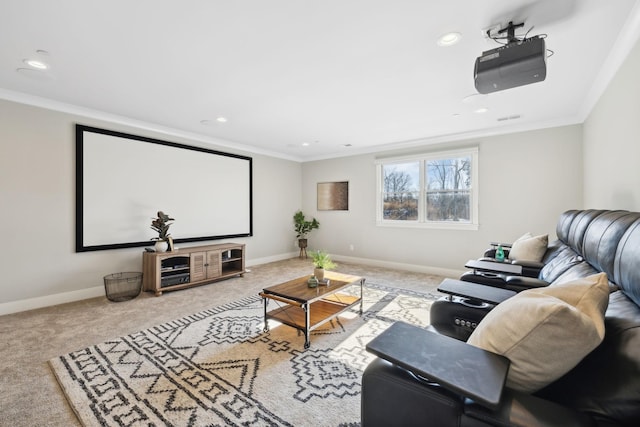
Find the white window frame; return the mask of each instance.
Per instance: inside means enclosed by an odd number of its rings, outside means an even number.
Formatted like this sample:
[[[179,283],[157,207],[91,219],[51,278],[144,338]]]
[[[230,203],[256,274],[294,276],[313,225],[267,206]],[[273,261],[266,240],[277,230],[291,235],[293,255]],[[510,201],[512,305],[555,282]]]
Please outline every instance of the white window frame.
[[[413,228],[451,229],[462,230],[478,230],[478,208],[479,202],[478,197],[479,191],[478,176],[478,147],[426,153],[416,155],[378,159],[375,161],[376,167],[376,222],[377,226]],[[425,168],[428,161],[441,159],[454,158],[459,157],[471,157],[471,188],[469,206],[470,204],[470,222],[463,223],[454,221],[431,221],[426,219],[426,195]],[[383,219],[383,166],[398,163],[416,162],[420,163],[419,180],[418,220],[391,220]]]

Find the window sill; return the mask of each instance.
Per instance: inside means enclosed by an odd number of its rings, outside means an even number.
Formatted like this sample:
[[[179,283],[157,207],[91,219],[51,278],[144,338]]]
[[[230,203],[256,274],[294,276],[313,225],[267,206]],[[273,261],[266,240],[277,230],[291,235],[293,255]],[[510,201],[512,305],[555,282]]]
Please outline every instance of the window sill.
[[[432,229],[455,230],[463,230],[476,231],[480,228],[478,224],[470,223],[448,222],[427,222],[429,223],[413,221],[400,221],[384,220],[382,221],[377,221],[376,226],[381,227],[423,229]]]

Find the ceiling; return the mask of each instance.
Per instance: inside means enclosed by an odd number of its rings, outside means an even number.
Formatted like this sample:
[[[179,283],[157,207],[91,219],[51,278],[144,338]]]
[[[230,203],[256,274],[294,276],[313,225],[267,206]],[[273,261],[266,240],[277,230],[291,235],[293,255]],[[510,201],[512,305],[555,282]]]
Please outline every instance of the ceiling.
[[[528,0],[450,0],[446,1],[406,0],[135,0],[1,0],[0,11],[0,97],[152,130],[171,136],[179,136],[230,147],[304,161],[582,122],[640,34],[640,7],[635,0]],[[507,24],[510,20],[526,24],[517,34],[547,34],[546,47],[554,52],[548,59],[546,81],[477,97],[472,74],[476,56],[499,45],[483,36],[483,29]],[[436,45],[438,37],[453,30],[462,34],[460,42],[447,48]],[[51,66],[42,72],[30,67],[23,60],[35,58]],[[483,106],[489,110],[483,113],[474,112]]]

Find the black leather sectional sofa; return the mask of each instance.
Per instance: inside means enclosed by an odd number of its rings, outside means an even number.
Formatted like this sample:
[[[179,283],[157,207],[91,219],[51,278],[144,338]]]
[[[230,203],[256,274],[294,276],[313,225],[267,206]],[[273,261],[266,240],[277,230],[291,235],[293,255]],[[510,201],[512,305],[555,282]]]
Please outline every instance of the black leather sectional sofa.
[[[465,342],[471,333],[469,328],[453,324],[455,317],[470,315],[469,310],[479,323],[491,308],[491,304],[484,304],[477,309],[464,302],[464,298],[451,298],[439,304],[446,308],[431,310],[431,326],[424,333],[424,340],[407,342],[400,337],[393,337],[394,357],[377,357],[364,371],[362,389],[362,423],[364,427],[385,426],[640,426],[640,213],[621,211],[589,210],[575,210],[562,213],[557,226],[557,239],[549,245],[539,277],[492,278],[491,287],[521,291],[528,288],[552,287],[601,272],[606,273],[611,290],[604,318],[605,333],[602,342],[567,373],[542,389],[529,393],[504,387],[499,390],[499,401],[487,405],[465,389],[465,384],[482,387],[492,374],[491,357],[478,357],[478,349]],[[429,372],[411,370],[419,350],[427,362],[415,364],[428,366]],[[430,378],[429,371],[439,378],[452,379],[451,383]],[[450,347],[439,339],[455,340],[456,346]],[[455,347],[455,354],[446,352]],[[432,340],[437,333],[438,340]]]

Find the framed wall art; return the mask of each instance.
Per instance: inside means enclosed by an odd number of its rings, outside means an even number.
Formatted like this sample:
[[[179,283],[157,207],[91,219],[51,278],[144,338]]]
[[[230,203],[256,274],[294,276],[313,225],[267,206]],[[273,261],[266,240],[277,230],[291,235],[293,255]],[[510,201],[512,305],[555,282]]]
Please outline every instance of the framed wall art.
[[[349,181],[342,181],[340,182],[325,182],[317,184],[317,210],[338,210],[340,211],[349,209]]]

